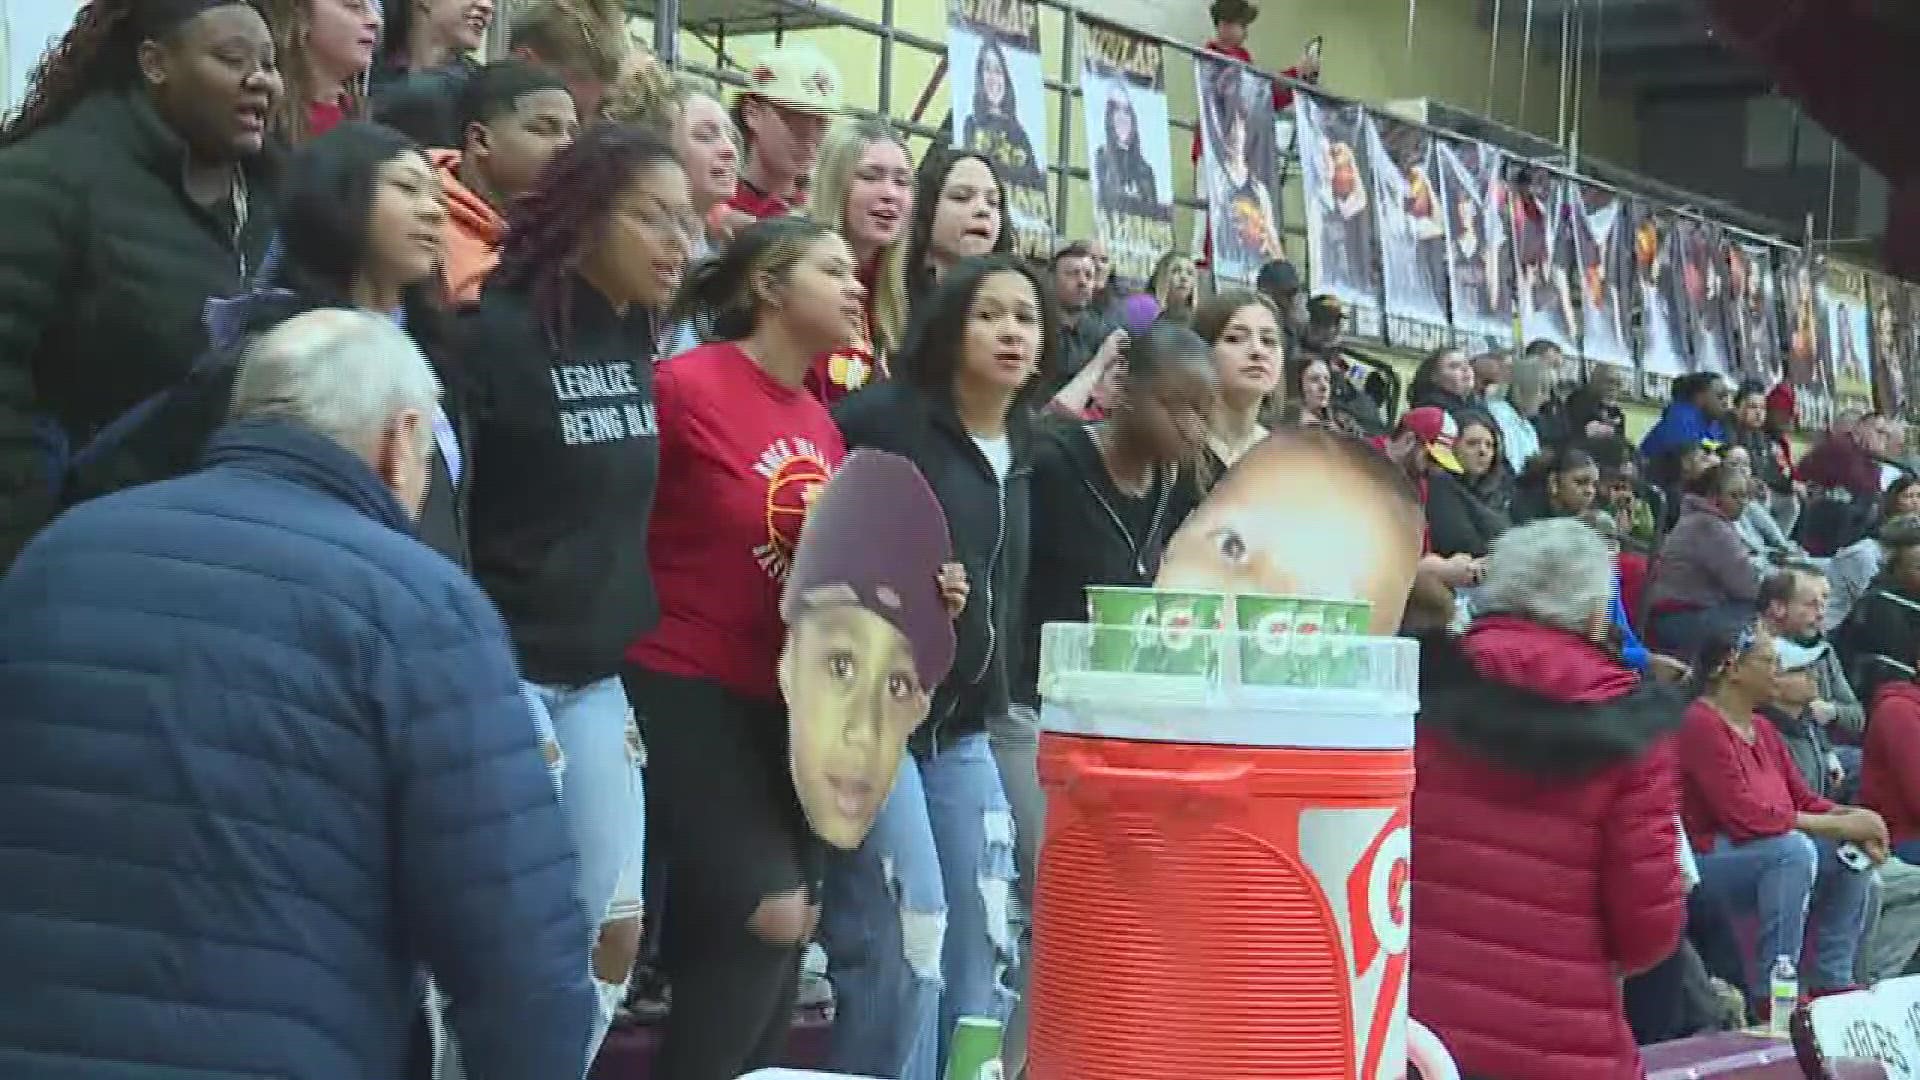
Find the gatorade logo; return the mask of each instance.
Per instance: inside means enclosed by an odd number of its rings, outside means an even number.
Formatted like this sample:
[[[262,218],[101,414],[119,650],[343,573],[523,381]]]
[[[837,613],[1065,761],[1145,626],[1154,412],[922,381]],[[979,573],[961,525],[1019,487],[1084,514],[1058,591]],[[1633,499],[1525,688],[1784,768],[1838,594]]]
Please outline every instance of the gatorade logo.
[[[1296,652],[1309,654],[1318,653],[1320,642],[1319,636],[1324,629],[1316,616],[1303,614],[1293,627],[1296,640]]]
[[[1132,620],[1134,644],[1136,650],[1150,649],[1155,643],[1158,627],[1158,620],[1156,612],[1150,608],[1136,613]]]
[[[1268,656],[1280,656],[1288,651],[1289,640],[1294,630],[1292,611],[1276,611],[1263,617],[1257,625],[1257,640],[1260,651]]]
[[[1192,648],[1197,641],[1195,616],[1191,607],[1177,607],[1162,618],[1162,630],[1165,647],[1171,651],[1182,652]]]

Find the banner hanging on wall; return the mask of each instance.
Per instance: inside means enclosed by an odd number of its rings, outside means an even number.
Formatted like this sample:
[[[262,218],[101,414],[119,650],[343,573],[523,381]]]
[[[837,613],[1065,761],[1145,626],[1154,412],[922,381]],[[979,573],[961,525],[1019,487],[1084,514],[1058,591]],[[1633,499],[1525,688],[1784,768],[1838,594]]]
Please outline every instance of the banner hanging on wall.
[[[1668,380],[1689,372],[1689,327],[1684,312],[1683,293],[1677,283],[1677,259],[1673,242],[1673,217],[1639,200],[1631,202],[1629,212],[1633,227],[1634,278],[1641,316],[1641,361],[1644,372]]]
[[[1828,351],[1833,380],[1833,395],[1836,401],[1857,404],[1870,403],[1872,394],[1872,320],[1869,308],[1866,275],[1856,268],[1830,263],[1825,268],[1824,280],[1819,289],[1820,304],[1827,327]]]
[[[1717,224],[1683,216],[1675,221],[1673,240],[1679,260],[1680,275],[1693,371],[1731,373],[1736,367],[1731,353],[1725,315],[1725,286],[1726,244],[1724,232]]]
[[[1769,245],[1742,241],[1730,241],[1726,246],[1726,280],[1725,303],[1728,337],[1737,370],[1743,377],[1757,380],[1771,387],[1784,375],[1778,333],[1778,296],[1773,248]]]
[[[1442,328],[1448,325],[1447,217],[1437,190],[1434,139],[1425,130],[1387,119],[1368,125],[1366,136],[1378,227],[1385,313],[1390,317]],[[1398,343],[1407,335],[1396,332],[1393,339]]]
[[[1872,366],[1873,398],[1876,410],[1894,416],[1902,415],[1906,412],[1907,392],[1906,372],[1908,364],[1906,345],[1909,339],[1904,327],[1910,318],[1909,293],[1903,283],[1875,274],[1871,279]]]
[[[1830,391],[1832,385],[1827,328],[1818,288],[1818,259],[1805,249],[1788,252],[1780,262],[1779,284],[1785,336],[1785,355],[1789,378],[1796,387],[1807,390]]]
[[[1452,321],[1457,332],[1470,336],[1468,347],[1475,351],[1507,346],[1512,343],[1514,312],[1505,200],[1504,162],[1501,153],[1488,145],[1438,140],[1435,153],[1450,224],[1447,240]]]
[[[1570,354],[1578,353],[1576,331],[1580,321],[1575,305],[1574,275],[1577,262],[1566,184],[1561,178],[1542,170],[1523,168],[1521,175],[1509,180],[1509,213],[1514,244],[1516,287],[1522,341],[1548,340]]]
[[[1583,354],[1590,360],[1618,367],[1632,368],[1634,360],[1627,301],[1630,280],[1627,218],[1624,201],[1614,192],[1587,185],[1569,185],[1579,193],[1575,201],[1576,219],[1583,229],[1578,249],[1581,262],[1580,282]]]
[[[1038,3],[1033,0],[949,0],[948,60],[952,74],[952,127],[956,146],[975,150],[994,160],[1006,189],[1005,207],[1014,232],[1016,249],[1031,258],[1050,259],[1053,247],[1052,212],[1048,197],[1046,94],[1040,51]]]
[[[1082,97],[1092,161],[1090,175],[1098,235],[1109,251],[1115,276],[1136,287],[1147,280],[1159,258],[1174,247],[1169,114],[1166,94],[1164,55],[1160,44],[1083,17],[1079,29],[1082,51]]]
[[[1333,295],[1348,304],[1376,310],[1380,307],[1381,275],[1373,204],[1370,160],[1366,150],[1372,118],[1357,105],[1336,104],[1305,93],[1295,95],[1306,220],[1311,293]]]
[[[1196,90],[1200,106],[1203,153],[1200,168],[1211,236],[1211,266],[1216,279],[1253,283],[1262,264],[1281,255],[1277,194],[1272,187],[1278,172],[1271,82],[1235,62],[1202,54],[1195,57]]]

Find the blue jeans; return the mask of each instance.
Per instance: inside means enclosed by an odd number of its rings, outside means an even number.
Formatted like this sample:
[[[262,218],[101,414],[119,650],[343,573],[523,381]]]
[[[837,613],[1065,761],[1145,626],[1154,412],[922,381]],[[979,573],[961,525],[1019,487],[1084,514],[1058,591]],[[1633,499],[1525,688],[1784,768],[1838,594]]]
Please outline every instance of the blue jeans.
[[[1748,973],[1750,993],[1760,1000],[1766,998],[1771,968],[1779,955],[1787,955],[1799,966],[1807,926],[1813,927],[1816,938],[1813,978],[1801,973],[1802,990],[1830,990],[1854,985],[1855,959],[1862,939],[1873,872],[1851,870],[1838,861],[1836,841],[1814,838],[1797,830],[1740,844],[1718,837],[1711,852],[1698,856],[1702,890],[1709,890],[1732,912],[1757,914],[1759,921],[1752,964]]]
[[[940,1080],[950,1036],[961,1016],[1008,1017],[1012,998],[1003,981],[1013,958],[1007,905],[1015,873],[1013,820],[987,735],[981,732],[929,756],[905,755],[893,790],[869,836],[857,851],[832,853],[825,878],[821,932],[837,1003],[829,1067],[835,1071],[902,1080]]]
[[[580,687],[523,685],[560,791],[560,799],[581,863],[579,894],[593,926],[641,916],[645,815],[643,776],[644,755],[634,717],[618,675]],[[625,993],[625,983],[596,982],[602,997],[601,1016],[593,1044],[596,1049]],[[548,740],[557,745],[557,761]]]

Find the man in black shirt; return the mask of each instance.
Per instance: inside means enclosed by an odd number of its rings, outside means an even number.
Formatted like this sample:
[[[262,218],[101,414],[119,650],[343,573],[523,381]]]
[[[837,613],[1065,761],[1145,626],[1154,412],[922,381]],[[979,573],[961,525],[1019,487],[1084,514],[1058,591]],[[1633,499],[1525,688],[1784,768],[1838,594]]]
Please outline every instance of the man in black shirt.
[[[1055,385],[1049,391],[1056,391],[1104,349],[1117,348],[1125,335],[1094,303],[1100,276],[1093,247],[1086,242],[1076,241],[1060,249],[1051,261],[1054,288],[1062,316],[1062,331],[1055,372]]]

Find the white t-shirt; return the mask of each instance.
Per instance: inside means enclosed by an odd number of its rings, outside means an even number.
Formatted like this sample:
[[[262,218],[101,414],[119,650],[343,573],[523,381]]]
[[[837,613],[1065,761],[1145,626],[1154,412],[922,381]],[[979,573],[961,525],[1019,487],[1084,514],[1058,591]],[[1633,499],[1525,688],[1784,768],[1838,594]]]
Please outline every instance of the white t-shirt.
[[[1008,437],[988,438],[975,435],[970,437],[989,463],[998,481],[1004,484],[1011,467],[1011,449]]]

